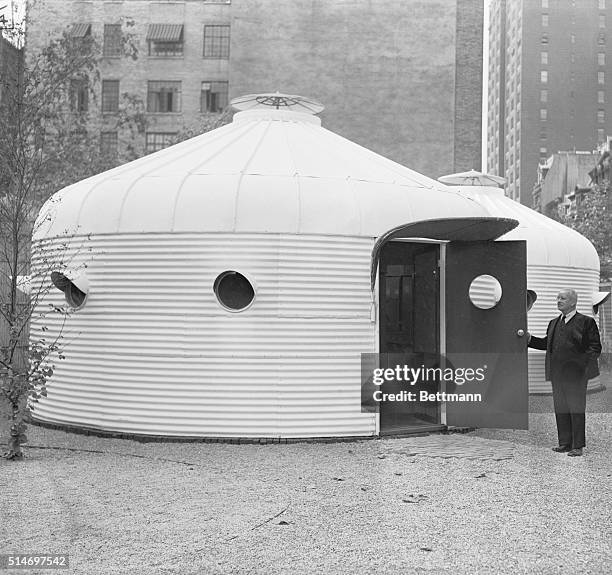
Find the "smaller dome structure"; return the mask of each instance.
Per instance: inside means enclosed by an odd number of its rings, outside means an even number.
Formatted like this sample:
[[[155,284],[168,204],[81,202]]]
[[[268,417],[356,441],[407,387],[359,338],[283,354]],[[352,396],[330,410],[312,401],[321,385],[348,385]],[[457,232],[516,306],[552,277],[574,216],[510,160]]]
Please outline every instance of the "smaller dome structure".
[[[593,293],[598,291],[599,281],[599,257],[592,243],[579,233],[506,196],[499,185],[503,185],[503,178],[472,172],[439,177],[439,181],[461,182],[460,176],[468,174],[468,182],[486,182],[486,178],[497,178],[496,185],[449,185],[449,188],[477,202],[492,216],[514,218],[520,223],[517,227],[502,236],[499,240],[525,240],[527,244],[527,286],[538,295],[528,316],[529,330],[535,334],[545,333],[549,320],[557,313],[556,296],[562,288],[574,288],[579,294],[578,311],[586,315],[593,316],[592,299]],[[529,349],[530,393],[547,393],[551,391],[550,384],[544,379],[544,353]],[[589,381],[589,390],[600,386],[599,379]]]

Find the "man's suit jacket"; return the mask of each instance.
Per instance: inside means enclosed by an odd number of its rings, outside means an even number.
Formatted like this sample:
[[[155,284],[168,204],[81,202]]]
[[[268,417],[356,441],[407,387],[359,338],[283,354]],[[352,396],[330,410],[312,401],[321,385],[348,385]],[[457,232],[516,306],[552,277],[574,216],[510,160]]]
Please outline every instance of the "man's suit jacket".
[[[553,336],[558,322],[563,320],[561,314],[549,322],[546,337],[542,338],[531,336],[528,346],[532,348],[546,351],[545,368],[546,380],[551,380],[553,368],[560,368],[569,363],[580,365],[586,378],[590,379],[599,375],[597,359],[602,349],[599,332],[597,325],[593,318],[584,315],[577,312],[566,325],[567,335],[573,349],[568,356],[554,358],[554,365],[551,351]]]

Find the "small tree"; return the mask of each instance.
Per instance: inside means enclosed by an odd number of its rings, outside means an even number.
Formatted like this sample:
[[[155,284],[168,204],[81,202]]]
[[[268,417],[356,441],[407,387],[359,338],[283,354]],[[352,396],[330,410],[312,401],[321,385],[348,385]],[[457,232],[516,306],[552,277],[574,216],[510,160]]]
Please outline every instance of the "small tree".
[[[31,238],[35,228],[35,218],[45,200],[56,191],[70,184],[116,165],[120,159],[100,151],[100,128],[89,112],[89,102],[94,103],[99,83],[100,46],[93,37],[74,38],[66,31],[37,54],[29,56],[26,62],[4,81],[0,113],[0,399],[8,405],[10,428],[6,458],[14,459],[23,457],[21,446],[26,440],[25,432],[28,403],[46,395],[46,384],[53,371],[55,359],[61,359],[61,331],[51,338],[42,337],[28,343],[28,327],[33,314],[51,286],[48,279],[51,271],[67,265],[68,243],[55,243],[53,248],[38,252],[35,277],[31,277]],[[123,103],[116,117],[116,127],[123,129],[134,139],[145,127],[144,105],[136,98],[124,94]],[[127,35],[124,39],[124,54],[135,58],[137,54],[133,43]],[[64,322],[68,311],[64,307],[50,306],[48,313],[61,314]],[[18,29],[11,33],[13,42],[22,43],[22,31]],[[138,146],[127,146],[131,157],[138,155]]]
[[[591,241],[596,249],[600,259],[601,270],[600,274],[602,279],[612,278],[612,187],[610,182],[604,181],[581,195],[577,202],[575,213],[561,216],[560,221],[569,227],[579,232]]]

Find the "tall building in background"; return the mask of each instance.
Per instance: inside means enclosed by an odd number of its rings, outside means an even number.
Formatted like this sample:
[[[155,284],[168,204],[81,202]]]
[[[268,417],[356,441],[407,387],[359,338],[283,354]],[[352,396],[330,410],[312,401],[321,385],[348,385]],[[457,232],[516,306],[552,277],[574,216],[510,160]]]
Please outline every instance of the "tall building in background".
[[[219,114],[233,97],[245,94],[277,91],[303,95],[320,101],[326,106],[322,116],[324,126],[383,155],[430,176],[481,167],[481,109],[483,0],[401,0],[353,0],[349,2],[330,2],[326,0],[123,0],[38,0],[28,5],[27,50],[33,54],[64,29],[75,36],[91,34],[99,39],[104,54],[98,98],[75,97],[76,107],[88,107],[100,123],[101,143],[107,150],[121,145],[121,139],[111,126],[121,93],[134,94],[146,104],[147,127],[142,146],[148,153],[168,145],[179,131],[198,125],[206,114]],[[120,56],[120,41],[123,31],[134,35],[140,55],[136,61]]]
[[[524,204],[532,206],[532,192],[537,180],[538,164],[559,151],[594,150],[612,131],[612,87],[611,56],[612,0],[491,0],[489,34],[487,168],[489,172],[507,178],[506,194]]]
[[[16,94],[16,88],[19,82],[20,69],[23,63],[23,50],[19,48],[2,36],[0,31],[0,106],[3,114],[6,109],[1,107],[10,103],[6,101],[10,94]]]

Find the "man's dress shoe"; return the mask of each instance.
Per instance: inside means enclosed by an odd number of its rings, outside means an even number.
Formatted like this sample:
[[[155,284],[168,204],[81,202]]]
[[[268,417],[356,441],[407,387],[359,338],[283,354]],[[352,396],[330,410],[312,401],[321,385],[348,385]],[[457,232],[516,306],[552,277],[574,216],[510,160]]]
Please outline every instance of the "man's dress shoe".
[[[567,455],[570,456],[574,457],[577,456],[581,456],[583,455],[583,451],[582,448],[576,448],[578,449],[573,449],[568,452]]]
[[[553,447],[552,450],[556,452],[561,452],[559,453],[567,452],[571,451],[571,447],[567,446],[560,446],[556,447]]]

